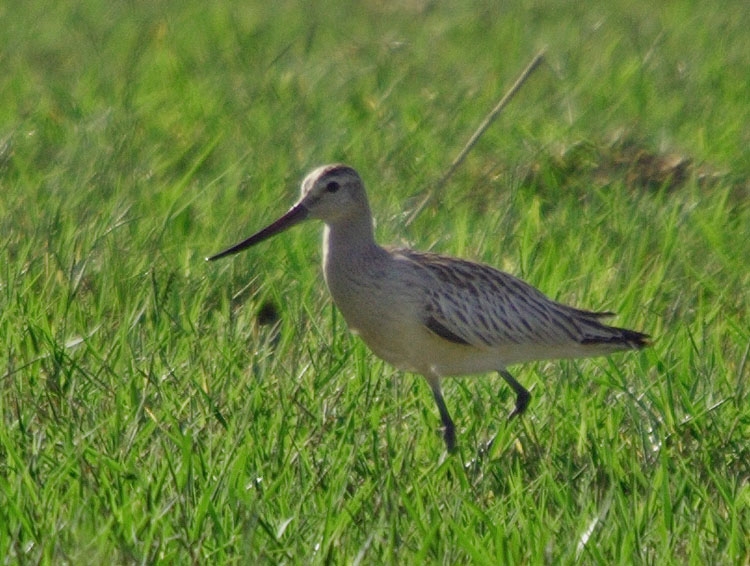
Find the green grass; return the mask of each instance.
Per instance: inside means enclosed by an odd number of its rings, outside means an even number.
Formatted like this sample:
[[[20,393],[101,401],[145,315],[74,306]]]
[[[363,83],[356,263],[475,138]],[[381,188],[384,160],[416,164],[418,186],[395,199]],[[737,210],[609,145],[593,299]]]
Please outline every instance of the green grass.
[[[750,560],[750,396],[748,384],[750,256],[750,105],[750,22],[744,2],[626,2],[594,8],[552,2],[470,3],[361,3],[351,10],[330,1],[302,9],[294,3],[8,2],[0,7],[0,325],[0,554],[6,563],[540,563],[749,564]],[[401,374],[369,353],[331,305],[320,274],[319,225],[302,226],[236,258],[208,264],[203,259],[283,213],[296,197],[297,183],[311,167],[340,159],[358,168],[368,185],[380,240],[482,260],[522,276],[551,296],[584,307],[618,311],[617,323],[652,333],[654,347],[605,359],[532,364],[511,368],[534,396],[524,419],[505,422],[514,397],[497,375],[445,381],[446,398],[458,427],[460,454],[445,457],[436,408],[421,377]],[[542,45],[548,59],[474,149],[441,197],[407,227],[404,212],[441,174],[503,91]],[[280,310],[279,327],[258,325],[257,312],[269,300]],[[680,174],[664,164],[671,154],[690,159]]]

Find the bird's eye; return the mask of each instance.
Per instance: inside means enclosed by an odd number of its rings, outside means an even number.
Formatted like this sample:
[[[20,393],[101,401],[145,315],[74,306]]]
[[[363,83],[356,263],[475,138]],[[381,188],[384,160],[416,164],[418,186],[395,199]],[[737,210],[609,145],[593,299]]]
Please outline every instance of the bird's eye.
[[[338,191],[340,187],[339,183],[335,181],[329,181],[325,188],[326,192],[333,193],[334,193]]]

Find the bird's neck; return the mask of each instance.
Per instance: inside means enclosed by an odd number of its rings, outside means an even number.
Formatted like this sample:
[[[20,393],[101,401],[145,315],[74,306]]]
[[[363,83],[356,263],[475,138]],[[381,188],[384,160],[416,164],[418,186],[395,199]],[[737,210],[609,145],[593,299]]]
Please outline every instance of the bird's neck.
[[[353,269],[359,270],[378,262],[386,252],[375,242],[372,221],[370,217],[354,222],[343,222],[325,226],[323,237],[323,259],[324,269],[330,288],[332,282],[328,278],[335,278],[335,273],[347,273]]]
[[[333,224],[326,224],[324,231],[324,248],[330,253],[346,255],[370,248],[377,245],[375,244],[372,220],[370,216],[366,217],[340,221]]]

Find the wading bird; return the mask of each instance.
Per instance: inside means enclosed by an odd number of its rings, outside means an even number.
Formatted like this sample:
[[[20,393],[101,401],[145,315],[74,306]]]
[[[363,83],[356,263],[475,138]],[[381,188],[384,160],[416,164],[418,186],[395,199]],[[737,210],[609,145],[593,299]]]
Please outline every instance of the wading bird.
[[[352,332],[359,334],[375,354],[398,368],[423,375],[429,383],[442,420],[444,438],[448,451],[455,451],[455,428],[441,392],[441,377],[498,371],[516,394],[515,407],[510,414],[511,418],[524,412],[531,395],[506,369],[508,365],[536,360],[593,357],[621,350],[639,349],[649,344],[648,335],[632,330],[608,326],[599,321],[613,313],[581,310],[554,301],[518,278],[485,265],[446,256],[400,248],[384,248],[375,243],[372,217],[363,182],[355,169],[341,164],[321,166],[308,174],[301,186],[301,197],[286,214],[249,238],[207,259],[214,260],[236,253],[265,240],[309,218],[322,220],[325,224],[323,240],[323,270],[328,289]]]

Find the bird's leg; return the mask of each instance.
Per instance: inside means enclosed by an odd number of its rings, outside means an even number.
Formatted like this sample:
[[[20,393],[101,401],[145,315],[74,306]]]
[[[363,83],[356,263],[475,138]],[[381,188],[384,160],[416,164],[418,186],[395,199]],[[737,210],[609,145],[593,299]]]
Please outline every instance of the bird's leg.
[[[531,396],[528,390],[523,387],[508,371],[501,369],[499,373],[515,392],[517,397],[515,407],[508,417],[511,419],[522,414],[526,409],[530,400]]]
[[[442,420],[444,431],[444,438],[447,450],[450,453],[454,453],[456,448],[455,433],[455,427],[451,417],[445,404],[440,385],[440,382],[438,378],[428,379]]]

